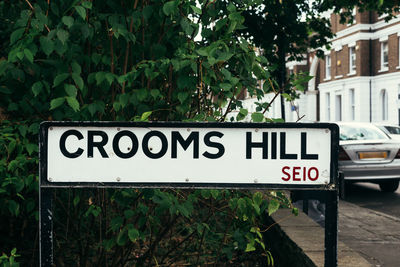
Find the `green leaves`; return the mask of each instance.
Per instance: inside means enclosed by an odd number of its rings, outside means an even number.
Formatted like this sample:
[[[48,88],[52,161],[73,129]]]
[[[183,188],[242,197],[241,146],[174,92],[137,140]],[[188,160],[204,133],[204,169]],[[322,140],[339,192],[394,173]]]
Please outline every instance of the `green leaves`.
[[[68,96],[75,97],[76,97],[77,93],[77,89],[76,86],[69,84],[65,84],[64,86],[65,92],[66,92]]]
[[[68,104],[75,112],[79,111],[80,107],[79,102],[75,99],[77,98],[70,96],[66,96],[68,97],[61,97],[51,100],[50,105],[50,110],[56,109],[57,108],[64,104],[64,103],[66,100]]]
[[[62,22],[69,28],[71,28],[74,23],[74,18],[70,16],[63,16],[62,18]]]
[[[178,10],[179,1],[175,0],[176,1],[169,1],[164,4],[162,9],[164,14],[167,16],[169,16],[177,12]]]
[[[196,6],[192,5],[189,7],[192,8],[192,9],[196,14],[201,15],[202,14],[202,10]]]
[[[264,115],[262,113],[254,112],[251,114],[251,118],[253,122],[263,122],[264,120]]]
[[[48,56],[54,51],[54,41],[52,41],[49,37],[41,36],[40,39],[40,46],[43,52]]]
[[[74,60],[71,64],[72,72],[78,75],[80,75],[82,71],[81,66],[75,61]]]
[[[61,73],[63,74],[58,74],[54,79],[53,83],[53,87],[57,87],[59,85],[65,80],[69,77],[69,73]]]
[[[244,88],[255,91],[251,94],[261,98],[261,92],[255,92],[257,81],[254,73],[267,74],[266,63],[254,53],[252,44],[239,37],[238,29],[243,29],[243,17],[238,7],[249,3],[216,1],[208,5],[194,1],[164,1],[160,4],[145,1],[133,9],[134,1],[128,1],[122,6],[120,2],[111,0],[106,3],[73,0],[68,3],[56,0],[49,5],[34,4],[34,12],[11,2],[13,18],[3,11],[14,30],[6,29],[11,38],[4,48],[8,56],[7,61],[0,61],[0,100],[11,122],[13,138],[2,123],[0,127],[0,146],[4,148],[0,153],[0,203],[5,203],[0,215],[24,217],[30,225],[35,225],[36,199],[38,185],[37,168],[37,122],[45,120],[108,121],[221,121],[227,109],[238,114],[237,120],[250,119],[249,110],[237,99]],[[108,250],[100,255],[88,250],[88,259],[112,264],[104,255],[110,255],[122,247],[129,259],[138,256],[146,264],[163,258],[162,251],[169,251],[171,256],[180,262],[187,251],[203,252],[215,258],[234,261],[244,256],[243,252],[261,249],[263,241],[258,234],[263,216],[271,203],[265,193],[225,190],[159,190],[155,189],[87,190],[72,189],[60,192],[56,197],[63,203],[70,219],[65,220],[66,213],[57,206],[55,211],[68,229],[81,229],[81,232],[69,231],[67,235],[71,246],[75,246],[83,237],[91,245],[90,249]],[[150,248],[150,243],[158,240],[151,260],[144,254],[135,252],[136,248]],[[254,123],[267,121],[261,113],[250,113]],[[56,230],[63,237],[66,229],[55,223]],[[197,34],[201,26],[201,40],[192,40]],[[59,249],[64,249],[64,239],[60,239]],[[201,265],[205,262],[200,259],[191,265]],[[174,251],[169,249],[169,244],[174,244]],[[101,230],[103,242],[98,241]],[[132,166],[133,172],[141,166]],[[121,140],[121,147],[128,140]],[[271,204],[271,212],[277,207]],[[132,265],[131,261],[121,265]],[[215,247],[222,248],[215,253]]]
[[[41,82],[39,81],[35,83],[32,86],[32,91],[35,97],[39,95],[43,88],[43,86]]]
[[[73,72],[71,76],[75,83],[78,87],[78,88],[82,90],[84,86],[84,82],[82,78],[78,75],[80,74],[74,73]]]
[[[79,103],[75,97],[66,97],[67,102],[70,107],[76,112],[79,111],[80,107]]]
[[[68,40],[69,36],[69,32],[66,31],[62,29],[58,29],[56,34],[58,38],[61,42],[64,46],[65,45],[67,40]]]
[[[256,250],[255,244],[254,242],[252,243],[248,243],[246,246],[245,252],[251,252]]]
[[[60,106],[64,103],[65,99],[64,97],[61,97],[51,100],[50,105],[50,110],[52,110]]]
[[[29,49],[25,48],[24,51],[25,58],[31,63],[33,63],[33,60],[34,58],[32,53]]]
[[[239,121],[243,120],[248,114],[248,110],[243,108],[242,107],[239,111],[238,115],[236,116],[236,120]]]
[[[184,103],[186,99],[187,99],[189,95],[188,92],[179,92],[178,94],[178,98],[181,103]]]
[[[139,232],[135,227],[134,229],[132,225],[132,229],[131,227],[128,231],[128,236],[131,242],[136,242],[136,241],[139,237]]]
[[[92,2],[88,1],[84,1],[83,3],[82,1],[82,6],[87,9],[91,9],[92,7]]]
[[[13,44],[22,37],[25,30],[25,28],[21,28],[16,30],[10,35],[10,43]]]
[[[275,199],[271,199],[271,200],[268,205],[268,215],[270,215],[274,213],[278,210],[280,205],[279,201],[278,201]]]
[[[191,25],[191,24],[188,19],[184,18],[182,18],[180,23],[182,28],[187,35],[191,35],[193,33],[194,29]]]
[[[148,121],[148,118],[151,116],[152,112],[153,111],[147,111],[149,112],[144,112],[141,116],[140,121]]]
[[[86,11],[84,7],[80,6],[76,6],[74,7],[76,11],[83,20],[87,19],[86,18]]]

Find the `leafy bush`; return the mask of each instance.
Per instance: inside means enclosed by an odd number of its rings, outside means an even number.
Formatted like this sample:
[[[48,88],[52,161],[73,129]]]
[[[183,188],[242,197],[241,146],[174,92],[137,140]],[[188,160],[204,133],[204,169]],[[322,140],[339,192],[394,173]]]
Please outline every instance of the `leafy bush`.
[[[258,98],[272,89],[273,83],[265,66],[267,59],[256,54],[254,47],[237,33],[243,28],[242,10],[254,4],[252,0],[230,1],[199,1],[202,5],[196,5],[196,0],[152,1],[71,1],[0,1],[1,36],[0,67],[0,204],[2,241],[0,249],[5,252],[17,246],[24,264],[37,265],[38,156],[37,139],[39,122],[46,120],[101,120],[224,121],[230,110],[243,108],[238,96],[246,90]],[[108,266],[141,265],[159,265],[179,263],[206,265],[239,261],[271,263],[272,259],[262,238],[262,218],[265,211],[273,212],[281,205],[290,205],[282,194],[226,190],[143,190],[79,189],[73,190],[56,190],[54,194],[55,260],[57,266],[70,265],[86,266],[103,263]],[[251,117],[256,121],[266,121],[261,111]],[[248,112],[241,109],[237,119],[242,119]],[[257,86],[257,80],[269,81],[261,88]],[[268,108],[268,103],[261,103],[259,107]],[[252,255],[257,248],[260,252]]]
[[[3,267],[19,267],[20,265],[15,260],[15,258],[19,257],[21,255],[16,254],[16,250],[15,248],[11,251],[10,256],[9,256],[4,253],[0,256],[0,266]]]

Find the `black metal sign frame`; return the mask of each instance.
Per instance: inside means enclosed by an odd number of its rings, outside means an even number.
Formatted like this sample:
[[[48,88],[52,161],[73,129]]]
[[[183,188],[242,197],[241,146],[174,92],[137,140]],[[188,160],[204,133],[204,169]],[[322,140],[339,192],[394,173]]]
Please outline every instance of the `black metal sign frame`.
[[[325,267],[337,266],[337,216],[338,209],[337,205],[338,165],[337,160],[339,141],[339,129],[336,124],[326,123],[210,123],[202,122],[198,123],[192,122],[44,122],[40,124],[39,143],[39,155],[40,159],[39,174],[39,206],[40,212],[39,221],[39,252],[40,266],[45,267],[53,266],[53,236],[52,191],[58,188],[86,188],[90,187],[99,188],[165,188],[200,189],[204,188],[225,189],[276,189],[299,190],[315,190],[320,191],[325,194],[328,200],[326,210],[326,221],[328,222],[325,227]],[[47,169],[48,153],[47,155],[48,143],[48,131],[54,127],[64,127],[113,127],[174,128],[248,128],[267,129],[271,128],[278,129],[329,129],[331,134],[331,147],[329,152],[331,156],[330,169],[330,180],[329,184],[317,185],[279,184],[244,184],[222,183],[123,183],[109,182],[105,183],[99,182],[75,182],[71,183],[61,182],[52,182],[48,181]]]

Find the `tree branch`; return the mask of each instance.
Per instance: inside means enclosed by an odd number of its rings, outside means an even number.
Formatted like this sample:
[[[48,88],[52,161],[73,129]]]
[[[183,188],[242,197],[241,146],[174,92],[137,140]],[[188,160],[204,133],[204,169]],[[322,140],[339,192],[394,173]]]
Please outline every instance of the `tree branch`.
[[[129,56],[130,42],[127,42],[127,46],[125,52],[125,56],[123,70],[123,75],[125,75],[127,71],[128,60]],[[129,29],[129,33],[132,33],[133,31],[133,18],[132,16],[130,23]],[[125,92],[126,81],[124,81],[122,85],[122,89],[121,91],[123,95]],[[137,8],[138,0],[135,0],[135,2],[133,8],[135,10]]]
[[[32,5],[29,1],[30,0],[25,0],[25,1],[29,6],[33,12],[35,11],[34,7]],[[48,32],[50,32],[50,31],[49,27],[45,24],[44,25],[45,27]],[[48,2],[49,4],[49,1]]]
[[[275,92],[275,94],[273,98],[269,103],[267,107],[266,107],[262,113],[263,114],[267,113],[266,112],[275,100],[277,97],[282,91],[282,89],[281,89],[278,91],[276,91],[270,78],[268,79],[274,92]]]

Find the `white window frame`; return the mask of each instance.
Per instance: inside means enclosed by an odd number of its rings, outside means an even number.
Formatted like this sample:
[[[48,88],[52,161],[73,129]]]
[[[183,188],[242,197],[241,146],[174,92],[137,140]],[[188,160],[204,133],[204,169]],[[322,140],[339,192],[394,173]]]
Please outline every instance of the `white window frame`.
[[[381,67],[380,72],[385,71],[387,71],[389,66],[389,50],[388,39],[381,41],[381,57],[380,55],[381,61]],[[385,59],[385,53],[386,55],[386,62]]]
[[[356,59],[357,61],[355,45],[353,46],[349,46],[349,75],[353,75],[356,74]]]
[[[325,80],[330,80],[331,78],[331,58],[330,53],[329,55],[325,55]]]

